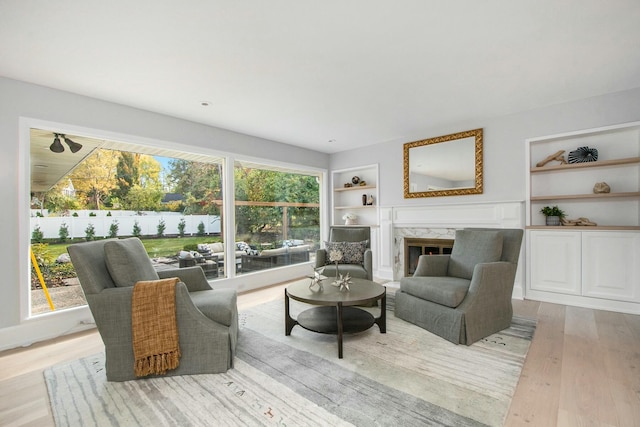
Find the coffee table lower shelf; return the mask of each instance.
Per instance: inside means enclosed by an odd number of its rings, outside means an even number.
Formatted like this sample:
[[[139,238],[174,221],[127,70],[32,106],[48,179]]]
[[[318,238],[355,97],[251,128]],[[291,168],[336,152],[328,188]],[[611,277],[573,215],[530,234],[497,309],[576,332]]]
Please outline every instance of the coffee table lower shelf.
[[[302,327],[313,332],[331,334],[338,334],[338,311],[336,306],[321,306],[311,308],[304,311],[297,316],[297,323]],[[372,314],[364,310],[354,307],[342,307],[342,333],[355,333],[364,331],[375,325],[375,319]]]

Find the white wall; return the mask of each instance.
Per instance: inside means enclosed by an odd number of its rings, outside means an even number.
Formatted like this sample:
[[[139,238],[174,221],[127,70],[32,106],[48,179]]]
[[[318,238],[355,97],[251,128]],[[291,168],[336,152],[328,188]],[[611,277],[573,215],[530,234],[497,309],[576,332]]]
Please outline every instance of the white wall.
[[[458,203],[475,203],[497,201],[522,201],[525,197],[525,139],[540,136],[640,120],[640,87],[632,90],[572,102],[506,116],[471,120],[444,127],[429,127],[428,122],[419,134],[408,135],[400,140],[383,143],[364,150],[351,150],[331,156],[331,170],[340,169],[376,163],[380,165],[379,205],[388,207],[403,206],[425,206]],[[403,199],[403,143],[467,130],[484,128],[484,193],[479,195]]]
[[[141,110],[0,77],[0,129],[2,152],[0,159],[0,198],[3,204],[0,234],[3,241],[0,247],[0,269],[2,276],[0,283],[0,350],[18,345],[23,345],[80,328],[90,319],[87,309],[67,310],[54,316],[41,316],[37,319],[23,319],[25,302],[20,290],[29,285],[21,282],[21,269],[27,270],[28,243],[24,240],[28,237],[29,221],[28,207],[29,186],[22,177],[28,177],[28,146],[20,150],[21,124],[26,118],[44,122],[58,123],[78,128],[98,130],[103,134],[132,137],[132,142],[140,142],[184,145],[206,152],[213,150],[245,156],[251,160],[267,159],[280,163],[308,166],[320,170],[327,169],[330,157],[325,154]],[[276,283],[275,271],[260,277],[260,283]],[[242,276],[236,282],[243,286],[253,279]]]

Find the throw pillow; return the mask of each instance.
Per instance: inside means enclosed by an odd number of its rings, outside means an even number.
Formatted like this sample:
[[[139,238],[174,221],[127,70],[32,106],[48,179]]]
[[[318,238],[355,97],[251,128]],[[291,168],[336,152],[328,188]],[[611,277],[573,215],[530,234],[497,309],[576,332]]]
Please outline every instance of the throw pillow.
[[[137,238],[126,238],[128,239],[114,240],[105,243],[104,248],[106,265],[117,287],[128,287],[133,286],[137,281],[158,280],[159,277],[141,241]]]
[[[502,235],[498,231],[470,230],[457,230],[449,262],[448,271],[448,275],[461,278],[471,279],[475,265],[481,263],[496,262],[501,260],[503,241]]]
[[[337,262],[340,264],[364,264],[364,252],[367,250],[368,240],[357,242],[324,242],[327,255],[326,256],[326,265],[335,263],[330,260],[332,251],[338,251],[341,255],[341,259]]]

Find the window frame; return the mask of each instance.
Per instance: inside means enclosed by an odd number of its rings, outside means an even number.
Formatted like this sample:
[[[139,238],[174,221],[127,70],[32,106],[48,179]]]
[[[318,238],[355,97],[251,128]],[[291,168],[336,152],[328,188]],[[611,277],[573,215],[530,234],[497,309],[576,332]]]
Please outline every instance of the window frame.
[[[221,158],[223,162],[223,235],[226,253],[235,253],[235,197],[234,168],[236,162],[260,164],[264,166],[317,175],[319,179],[320,205],[320,236],[325,234],[328,215],[327,195],[328,169],[247,156],[180,143],[131,135],[26,117],[19,117],[19,175],[18,198],[21,202],[18,207],[19,223],[19,282],[20,322],[38,322],[42,319],[54,316],[70,326],[63,326],[66,332],[85,329],[92,326],[91,314],[87,305],[41,314],[31,315],[30,274],[31,262],[29,252],[31,242],[30,225],[30,189],[31,185],[30,150],[30,128],[49,129],[53,132],[82,135],[92,138],[123,142],[127,145],[156,150],[179,151],[207,157]],[[256,289],[308,274],[309,263],[304,263],[252,274],[236,274],[234,269],[227,269],[224,277],[214,281],[217,288],[225,287],[234,288],[239,292]]]

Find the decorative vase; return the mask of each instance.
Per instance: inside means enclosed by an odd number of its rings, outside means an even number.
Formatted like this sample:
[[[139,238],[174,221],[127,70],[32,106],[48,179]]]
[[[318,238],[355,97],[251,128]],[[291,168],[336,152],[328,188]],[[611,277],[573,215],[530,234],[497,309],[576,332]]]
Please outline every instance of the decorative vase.
[[[367,194],[363,194],[362,197],[362,205],[365,206],[367,205]]]
[[[561,224],[560,217],[558,216],[547,216],[546,219],[546,225],[549,226],[560,226]]]
[[[357,220],[355,219],[349,219],[349,218],[345,220],[345,225],[355,225],[357,224]]]

